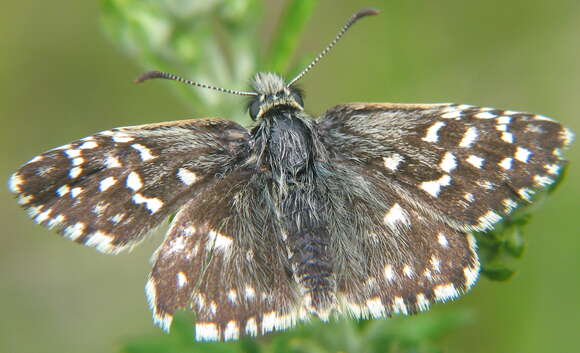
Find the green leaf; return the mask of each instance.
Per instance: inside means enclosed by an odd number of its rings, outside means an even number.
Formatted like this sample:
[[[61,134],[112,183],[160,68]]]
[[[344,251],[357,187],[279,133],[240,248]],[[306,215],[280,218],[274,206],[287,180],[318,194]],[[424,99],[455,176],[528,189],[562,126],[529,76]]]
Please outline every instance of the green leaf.
[[[279,73],[285,73],[289,64],[291,58],[297,46],[301,34],[304,28],[306,23],[312,14],[319,0],[293,0],[288,3],[281,17],[281,22],[274,36],[268,53],[266,57],[266,67],[268,71]]]
[[[498,264],[497,264],[483,266],[481,272],[484,275],[488,278],[495,281],[504,281],[508,280],[512,277],[515,272],[514,270],[505,265]]]
[[[258,0],[214,0],[202,1],[162,0],[101,0],[101,20],[104,30],[114,42],[141,65],[144,71],[149,70],[167,71],[192,80],[220,87],[236,89],[247,89],[240,86],[257,70],[259,42],[255,38],[261,24],[262,2]],[[242,122],[249,119],[242,111],[243,98],[214,91],[165,81],[165,84],[176,90],[193,108],[201,116],[221,116]],[[135,72],[135,78],[141,72]]]

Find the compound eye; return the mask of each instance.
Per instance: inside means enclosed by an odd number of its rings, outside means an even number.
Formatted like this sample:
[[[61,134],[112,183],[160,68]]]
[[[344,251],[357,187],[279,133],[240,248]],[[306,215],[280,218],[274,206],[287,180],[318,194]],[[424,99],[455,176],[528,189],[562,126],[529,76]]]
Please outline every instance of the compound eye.
[[[249,106],[249,113],[251,118],[255,121],[260,111],[261,102],[257,99],[253,101],[252,101]]]
[[[292,96],[295,101],[302,107],[304,107],[304,105],[302,97],[299,92],[292,92]]]

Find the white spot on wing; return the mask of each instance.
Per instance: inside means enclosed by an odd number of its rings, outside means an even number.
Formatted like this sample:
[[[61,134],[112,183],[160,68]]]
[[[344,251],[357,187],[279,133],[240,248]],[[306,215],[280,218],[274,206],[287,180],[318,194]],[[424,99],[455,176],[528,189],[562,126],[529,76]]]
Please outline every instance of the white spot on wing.
[[[65,221],[65,217],[61,214],[56,217],[50,220],[49,219],[48,226],[50,228],[60,225]]]
[[[385,308],[381,301],[380,297],[374,297],[372,298],[367,300],[366,303],[369,312],[373,318],[377,318],[384,317],[385,315]]]
[[[31,195],[20,195],[18,198],[18,203],[21,205],[25,205],[27,204],[35,198]]]
[[[94,233],[85,241],[85,245],[95,247],[99,251],[104,253],[108,253],[113,252],[114,246],[113,248],[112,242],[114,239],[112,236],[99,231]]]
[[[78,147],[81,149],[93,149],[99,146],[98,145],[95,141],[88,141],[86,142],[85,142]]]
[[[387,264],[384,269],[384,276],[387,281],[393,281],[395,277],[395,274],[392,265],[388,264]]]
[[[64,233],[66,237],[74,241],[82,235],[83,235],[85,228],[85,224],[80,222],[79,222],[74,225],[68,227],[64,229]]]
[[[482,228],[484,229],[489,228],[494,224],[501,220],[501,216],[495,212],[490,210],[483,215],[478,219],[479,223],[476,227]]]
[[[404,265],[403,270],[403,272],[407,277],[412,278],[414,273],[413,269],[408,265]]]
[[[234,340],[239,338],[239,327],[237,322],[233,320],[230,320],[226,325],[224,332],[224,340]]]
[[[450,185],[451,181],[451,177],[449,175],[445,174],[438,179],[432,181],[422,182],[419,187],[429,194],[433,196],[434,197],[438,197],[442,187]]]
[[[478,113],[475,116],[476,118],[481,119],[493,119],[497,117],[497,115],[493,113],[485,111]]]
[[[408,313],[408,311],[403,298],[398,296],[394,298],[394,299],[392,307],[394,313],[407,315]]]
[[[566,128],[564,128],[561,132],[561,136],[564,143],[564,145],[568,145],[572,142],[574,138],[574,134],[570,129]]]
[[[550,174],[554,175],[558,174],[560,167],[556,164],[546,164],[545,166],[544,164],[544,169]]]
[[[255,293],[256,295],[254,288],[250,286],[246,286],[244,290],[245,291],[245,295],[246,299],[251,300],[255,297]]]
[[[195,327],[196,335],[196,341],[217,341],[220,337],[217,325],[215,323],[205,322],[197,322]]]
[[[510,123],[512,118],[509,116],[503,115],[498,118],[497,121],[498,124],[507,125]]]
[[[507,198],[502,201],[502,203],[505,208],[505,212],[508,213],[512,211],[513,209],[517,207],[517,203],[514,200]]]
[[[422,138],[423,141],[430,142],[437,142],[439,137],[438,136],[438,132],[442,127],[446,125],[444,122],[438,121],[437,121],[427,129],[427,133],[426,133],[425,137]]]
[[[426,296],[422,293],[420,293],[416,295],[416,302],[417,308],[421,311],[427,311],[429,308],[429,302],[426,298]]]
[[[446,152],[444,156],[439,165],[441,169],[447,173],[449,173],[457,167],[456,159],[452,152]]]
[[[270,311],[272,312],[264,313],[262,320],[262,334],[269,332],[275,329],[277,321],[277,316],[275,311]]]
[[[383,157],[385,167],[388,169],[392,171],[396,171],[399,167],[400,163],[404,161],[404,158],[400,155],[396,153],[395,153],[388,157]]]
[[[514,142],[513,134],[509,132],[503,132],[501,136],[501,139],[505,142],[510,144]]]
[[[69,172],[69,178],[74,179],[81,175],[82,171],[82,168],[78,166],[71,168]]]
[[[107,190],[108,189],[118,181],[113,177],[111,176],[112,177],[108,177],[100,181],[99,186],[99,190],[102,192]]]
[[[397,202],[391,208],[386,214],[384,218],[384,223],[392,228],[396,228],[398,225],[400,223],[408,227],[410,224],[407,213]]]
[[[234,240],[230,237],[214,231],[209,231],[208,234],[207,248],[210,249],[222,250],[223,251],[227,250],[231,245],[233,241]]]
[[[441,246],[445,248],[449,247],[448,246],[448,241],[444,234],[443,233],[439,233],[438,237],[438,241]]]
[[[504,158],[499,164],[500,167],[505,170],[508,170],[512,168],[512,165],[513,159],[508,157],[506,158]]]
[[[41,161],[45,158],[42,156],[37,156],[33,158],[26,163],[27,164],[29,164]]]
[[[474,200],[475,199],[473,194],[471,193],[465,193],[464,195],[464,199],[469,202],[473,202]]]
[[[176,279],[178,287],[182,288],[183,287],[188,283],[187,276],[182,272],[178,272],[176,276]]]
[[[472,146],[477,139],[478,137],[478,130],[474,127],[469,127],[466,131],[464,135],[459,144],[459,147],[468,148]]]
[[[53,210],[49,209],[44,212],[41,213],[34,219],[36,223],[41,223],[45,221],[50,218],[50,213],[51,215],[52,211]]]
[[[181,181],[183,183],[188,186],[191,185],[196,182],[197,179],[197,175],[189,170],[184,168],[180,168],[177,173],[178,177]]]
[[[535,186],[539,187],[543,187],[551,184],[554,180],[544,175],[536,175],[533,177],[535,184]]]
[[[479,273],[479,266],[478,266],[474,268],[470,267],[465,267],[463,272],[464,272],[466,288],[470,288],[477,280]]]
[[[18,193],[22,191],[20,187],[23,182],[23,178],[17,173],[13,173],[15,174],[12,174],[9,180],[9,187],[10,191],[14,193]]]
[[[527,163],[532,152],[520,146],[518,146],[515,153],[515,158],[520,161],[524,163]]]
[[[430,262],[434,271],[439,272],[440,272],[440,260],[434,255],[431,256]]]
[[[65,150],[64,152],[70,160],[71,159],[76,158],[76,157],[80,157],[81,153],[81,151],[77,149],[71,149],[69,150]]]
[[[246,334],[252,336],[256,336],[258,333],[257,323],[255,317],[251,317],[246,321],[246,325],[245,330]]]
[[[114,142],[120,143],[124,143],[133,141],[135,139],[133,138],[128,136],[128,135],[120,133],[115,133],[112,138]]]
[[[84,189],[81,187],[72,188],[70,193],[73,198],[77,197],[80,193],[82,193]]]
[[[72,165],[74,166],[78,166],[84,163],[84,159],[81,157],[77,157],[72,160]]]
[[[480,157],[473,155],[471,155],[465,160],[473,166],[477,168],[482,168],[484,161],[484,159]]]
[[[152,151],[145,146],[140,144],[134,144],[130,146],[135,149],[139,152],[141,160],[143,161],[147,161],[156,158],[151,152]]]
[[[237,304],[237,291],[234,289],[230,289],[232,290],[228,291],[227,296],[228,298],[232,304]]]
[[[105,162],[106,167],[109,168],[117,168],[122,166],[118,158],[117,158],[113,156],[108,156]]]
[[[126,186],[134,191],[137,191],[143,187],[143,183],[139,175],[135,172],[131,172],[127,177],[126,182]]]
[[[454,110],[445,113],[441,115],[441,118],[448,119],[453,119],[457,120],[461,118],[463,112],[460,110]]]
[[[138,204],[142,204],[144,203],[146,207],[152,214],[156,212],[163,206],[163,202],[160,199],[156,198],[148,198],[140,194],[135,194],[132,198],[134,203]]]
[[[448,283],[446,284],[442,284],[435,287],[434,290],[435,296],[437,300],[441,301],[445,301],[449,299],[452,299],[458,296],[459,294],[452,283]]]

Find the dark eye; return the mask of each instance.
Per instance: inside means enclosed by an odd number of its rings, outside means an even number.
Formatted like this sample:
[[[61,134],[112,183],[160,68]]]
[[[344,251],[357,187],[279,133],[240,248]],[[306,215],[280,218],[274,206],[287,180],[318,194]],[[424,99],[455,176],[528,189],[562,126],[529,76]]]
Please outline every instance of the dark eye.
[[[249,111],[250,117],[254,120],[256,120],[259,112],[260,110],[261,102],[257,99],[251,102],[249,106]]]
[[[304,107],[303,99],[302,98],[301,94],[299,92],[293,91],[292,94],[293,99],[302,107]]]

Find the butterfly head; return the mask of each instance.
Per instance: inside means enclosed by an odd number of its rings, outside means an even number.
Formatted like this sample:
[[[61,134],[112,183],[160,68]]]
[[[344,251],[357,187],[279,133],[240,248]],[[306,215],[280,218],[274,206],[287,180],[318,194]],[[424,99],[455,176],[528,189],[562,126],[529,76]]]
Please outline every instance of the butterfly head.
[[[299,89],[290,86],[285,83],[282,77],[272,73],[257,73],[252,80],[252,86],[257,96],[253,96],[248,105],[249,114],[253,120],[261,119],[266,113],[274,110],[285,109],[292,109],[302,111],[304,106],[302,95]]]

